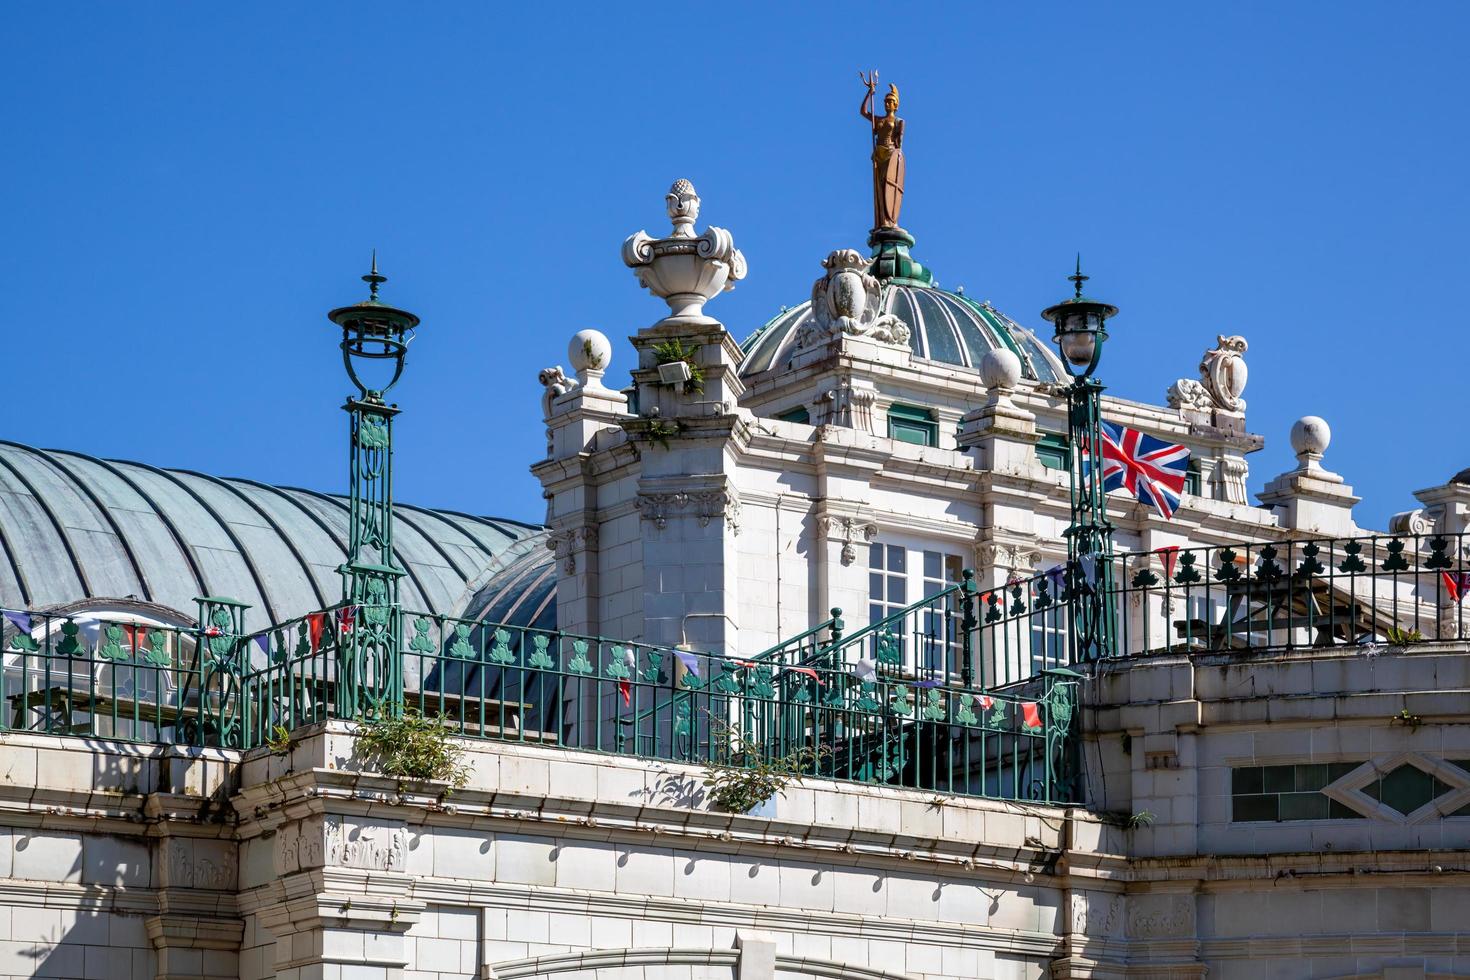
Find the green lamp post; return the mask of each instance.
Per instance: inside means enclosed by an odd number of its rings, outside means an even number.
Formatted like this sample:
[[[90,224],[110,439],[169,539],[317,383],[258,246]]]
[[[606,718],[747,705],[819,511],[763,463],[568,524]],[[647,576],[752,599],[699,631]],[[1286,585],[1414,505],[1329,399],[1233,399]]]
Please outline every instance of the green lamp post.
[[[342,330],[341,350],[349,378],[358,391],[343,406],[350,418],[349,484],[349,538],[345,563],[338,569],[343,581],[342,627],[338,642],[339,661],[335,697],[338,718],[381,717],[398,713],[402,703],[399,579],[406,573],[396,565],[393,554],[392,451],[392,423],[399,409],[383,398],[401,376],[407,347],[420,320],[415,314],[383,304],[378,298],[379,287],[387,278],[378,273],[375,252],[370,273],[362,277],[371,289],[368,300],[332,310],[327,317]]]
[[[1106,497],[1099,471],[1096,475],[1088,465],[1094,448],[1101,445],[1100,405],[1103,386],[1094,376],[1107,336],[1105,321],[1118,313],[1117,307],[1082,296],[1082,284],[1090,278],[1080,272],[1080,254],[1075,273],[1068,278],[1075,284],[1074,296],[1042,311],[1042,317],[1055,325],[1054,342],[1058,345],[1066,369],[1073,382],[1066,388],[1070,445],[1071,523],[1067,531],[1069,576],[1073,598],[1073,657],[1079,661],[1111,656],[1115,650],[1115,618],[1112,606],[1112,526],[1107,517]]]

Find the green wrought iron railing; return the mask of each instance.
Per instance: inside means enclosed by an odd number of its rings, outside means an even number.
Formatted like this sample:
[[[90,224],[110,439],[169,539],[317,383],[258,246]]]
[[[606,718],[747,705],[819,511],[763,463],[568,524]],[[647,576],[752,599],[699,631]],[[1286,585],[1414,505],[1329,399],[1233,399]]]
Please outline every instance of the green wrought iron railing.
[[[201,599],[203,627],[178,627],[137,619],[101,619],[88,613],[5,612],[0,675],[0,729],[170,744],[243,745],[239,680],[238,605]]]
[[[1082,661],[1071,625],[1073,604],[1098,588],[1117,625],[1114,656],[1126,657],[1169,652],[1284,652],[1304,648],[1356,647],[1370,654],[1385,647],[1470,638],[1470,534],[1429,534],[1307,539],[1117,554],[1106,576],[1099,567],[1061,566],[980,594],[979,624],[973,648],[986,682],[1001,686],[1034,676],[1048,668]]]
[[[838,615],[748,660],[559,632],[403,612],[397,615],[404,631],[399,669],[360,671],[352,632],[371,618],[363,607],[338,606],[249,634],[243,628],[244,607],[225,599],[201,600],[201,626],[189,628],[95,621],[84,616],[14,613],[4,636],[4,728],[159,743],[253,748],[330,717],[365,721],[409,710],[444,718],[463,737],[531,743],[709,766],[748,766],[795,759],[811,777],[924,788],[941,792],[1060,802],[1072,799],[1074,770],[1068,754],[1076,683],[1064,674],[1053,675],[1028,695],[970,690],[885,670],[867,672],[821,661],[843,639]],[[876,633],[866,629],[856,642],[868,644]]]

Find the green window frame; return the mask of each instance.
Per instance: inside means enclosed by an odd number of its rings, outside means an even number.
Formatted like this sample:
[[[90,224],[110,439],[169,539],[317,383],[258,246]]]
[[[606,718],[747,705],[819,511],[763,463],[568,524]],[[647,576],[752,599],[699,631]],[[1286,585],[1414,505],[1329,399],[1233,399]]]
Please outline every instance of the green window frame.
[[[1046,432],[1042,434],[1041,438],[1036,447],[1037,455],[1040,461],[1046,468],[1058,470],[1070,470],[1070,442],[1067,434]]]
[[[917,445],[935,447],[938,442],[938,425],[932,412],[921,407],[898,404],[894,404],[888,410],[888,435],[891,439]]]
[[[774,416],[775,420],[805,424],[810,424],[810,416],[808,410],[805,406],[798,406],[783,412],[779,413]]]

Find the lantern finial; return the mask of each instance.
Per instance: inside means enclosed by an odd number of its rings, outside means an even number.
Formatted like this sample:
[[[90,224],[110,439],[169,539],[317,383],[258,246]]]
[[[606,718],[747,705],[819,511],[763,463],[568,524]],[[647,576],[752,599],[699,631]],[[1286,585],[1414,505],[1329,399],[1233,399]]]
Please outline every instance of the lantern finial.
[[[387,277],[379,274],[376,262],[376,249],[372,249],[371,268],[369,273],[361,277],[370,287],[370,302],[377,302],[380,283],[387,282]]]
[[[1082,274],[1080,268],[1080,252],[1077,252],[1075,271],[1073,275],[1066,278],[1074,283],[1075,291],[1074,298],[1078,299],[1082,298],[1082,284],[1091,277]]]

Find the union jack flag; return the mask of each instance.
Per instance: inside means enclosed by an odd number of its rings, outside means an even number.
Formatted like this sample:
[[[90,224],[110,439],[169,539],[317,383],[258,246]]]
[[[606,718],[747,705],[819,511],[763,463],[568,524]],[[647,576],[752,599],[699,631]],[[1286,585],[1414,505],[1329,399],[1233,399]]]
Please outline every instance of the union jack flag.
[[[1185,482],[1190,456],[1188,448],[1179,444],[1171,444],[1129,428],[1104,421],[1101,425],[1102,435],[1102,472],[1104,493],[1122,489],[1143,503],[1152,504],[1165,519],[1171,519],[1178,506]]]

